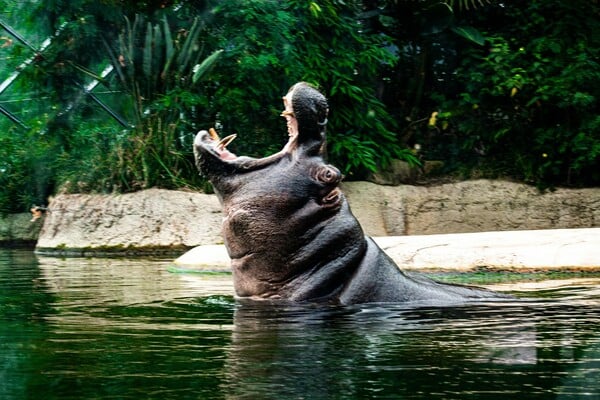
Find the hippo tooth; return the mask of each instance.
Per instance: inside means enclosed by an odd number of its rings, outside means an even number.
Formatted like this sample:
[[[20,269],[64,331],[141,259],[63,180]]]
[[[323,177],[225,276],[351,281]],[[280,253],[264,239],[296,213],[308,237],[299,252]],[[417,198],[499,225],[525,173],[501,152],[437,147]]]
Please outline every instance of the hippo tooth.
[[[237,134],[232,134],[220,140],[216,147],[221,150],[224,150],[237,136]]]
[[[210,128],[209,131],[210,137],[214,140],[216,141],[220,139],[215,129],[214,128]]]

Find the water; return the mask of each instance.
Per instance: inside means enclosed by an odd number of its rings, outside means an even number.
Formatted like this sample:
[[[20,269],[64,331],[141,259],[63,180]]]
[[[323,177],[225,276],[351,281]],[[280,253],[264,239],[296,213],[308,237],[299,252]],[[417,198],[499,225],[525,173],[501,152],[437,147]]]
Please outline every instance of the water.
[[[528,300],[446,307],[395,305],[378,305],[343,307],[319,306],[276,306],[235,303],[229,275],[173,273],[168,260],[68,259],[37,257],[28,251],[0,250],[0,399],[436,399],[600,399],[600,281],[592,279],[570,282],[557,288],[536,289],[521,293]]]

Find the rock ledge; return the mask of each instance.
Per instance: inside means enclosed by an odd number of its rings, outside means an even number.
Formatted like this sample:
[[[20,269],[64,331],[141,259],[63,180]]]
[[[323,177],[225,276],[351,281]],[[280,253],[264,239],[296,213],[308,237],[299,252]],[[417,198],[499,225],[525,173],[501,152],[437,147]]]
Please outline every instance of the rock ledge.
[[[407,270],[470,271],[484,268],[490,270],[546,270],[550,269],[573,270],[600,270],[600,227],[590,229],[573,229],[516,231],[406,236],[394,237],[374,237],[375,242],[402,268]],[[199,246],[189,251],[175,260],[175,264],[189,268],[216,270],[229,270],[230,261],[224,246]]]
[[[600,188],[580,189],[561,189],[543,194],[526,185],[503,181],[477,180],[428,187],[407,185],[394,187],[377,185],[369,182],[345,182],[342,187],[353,211],[367,235],[375,237],[413,235],[578,228],[595,228],[600,226]],[[135,193],[106,195],[96,194],[61,194],[52,199],[37,241],[36,252],[48,254],[77,255],[113,255],[167,254],[178,255],[195,246],[223,244],[220,233],[222,217],[220,203],[215,195],[193,192],[151,189]]]

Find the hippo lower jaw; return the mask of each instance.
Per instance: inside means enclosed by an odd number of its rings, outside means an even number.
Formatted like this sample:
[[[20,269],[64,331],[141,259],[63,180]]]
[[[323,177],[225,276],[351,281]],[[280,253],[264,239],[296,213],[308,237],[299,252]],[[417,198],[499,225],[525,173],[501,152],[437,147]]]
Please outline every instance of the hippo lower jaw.
[[[216,155],[223,160],[234,160],[238,157],[226,149],[227,145],[228,145],[238,136],[235,134],[233,134],[221,139],[212,127],[208,132],[209,134],[207,138],[210,137],[211,141],[206,142],[209,149]]]

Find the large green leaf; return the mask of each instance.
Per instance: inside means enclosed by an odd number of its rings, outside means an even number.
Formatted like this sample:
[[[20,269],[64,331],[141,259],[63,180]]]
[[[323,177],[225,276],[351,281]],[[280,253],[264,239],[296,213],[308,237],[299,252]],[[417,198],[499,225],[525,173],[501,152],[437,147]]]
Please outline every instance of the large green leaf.
[[[173,45],[173,41],[170,27],[166,16],[163,19],[166,50],[164,67],[162,72],[162,76],[165,77],[167,74],[171,64],[175,55],[175,50]]]
[[[146,31],[144,48],[143,51],[143,71],[146,78],[150,79],[152,75],[152,70],[153,46],[153,32],[152,25],[148,21]]]
[[[212,67],[216,62],[223,51],[224,50],[217,50],[205,59],[202,63],[195,66],[193,70],[194,72],[192,79],[193,83],[195,83],[203,77]]]
[[[452,27],[451,30],[460,36],[479,45],[484,45],[486,39],[478,30],[472,27],[468,26],[463,26],[459,27]]]
[[[199,22],[199,18],[196,18],[193,23],[187,35],[180,52],[177,58],[177,62],[179,66],[179,73],[184,73],[189,64],[192,57],[197,50],[198,38],[200,34],[201,30],[201,25]]]

